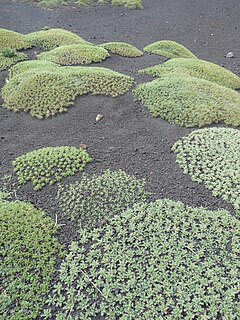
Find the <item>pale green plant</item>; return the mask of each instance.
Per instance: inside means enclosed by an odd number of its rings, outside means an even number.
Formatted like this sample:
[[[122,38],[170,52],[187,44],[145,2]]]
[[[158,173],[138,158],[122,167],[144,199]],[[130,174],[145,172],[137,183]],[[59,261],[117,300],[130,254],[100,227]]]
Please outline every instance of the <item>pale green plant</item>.
[[[128,43],[122,42],[107,42],[109,43],[104,43],[100,45],[99,46],[104,48],[112,53],[117,54],[124,57],[139,57],[143,55],[143,52],[139,50],[139,49]]]
[[[31,43],[26,36],[14,31],[5,29],[0,29],[0,49],[7,48],[19,50],[22,49],[27,49],[32,47],[32,45]]]
[[[26,60],[29,57],[24,53],[20,52],[16,52],[15,49],[5,48],[1,51],[0,52],[0,71],[10,68],[13,65],[20,61]]]

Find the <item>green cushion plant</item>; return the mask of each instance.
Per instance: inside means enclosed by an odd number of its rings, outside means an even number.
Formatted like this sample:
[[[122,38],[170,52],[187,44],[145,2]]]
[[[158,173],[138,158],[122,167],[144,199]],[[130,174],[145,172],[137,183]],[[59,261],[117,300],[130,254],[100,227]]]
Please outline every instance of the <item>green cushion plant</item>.
[[[207,189],[211,190],[213,195],[222,197],[226,201],[232,204],[234,208],[240,212],[240,138],[240,131],[235,129],[225,128],[206,128],[194,131],[189,135],[181,139],[175,143],[172,149],[177,155],[177,162],[185,174],[189,174],[192,180],[205,185]]]
[[[54,222],[41,210],[35,208],[32,204],[23,202],[14,202],[0,201],[0,224],[1,228],[0,237],[0,278],[1,282],[0,299],[0,318],[3,320],[26,320],[37,319],[40,315],[53,279],[55,265],[57,260],[63,256],[63,248],[55,237],[57,229]]]
[[[138,72],[141,74],[146,74],[162,78],[182,75],[183,76],[191,76],[215,82],[215,83],[234,89],[240,88],[240,77],[239,77],[230,71],[222,67],[210,62],[204,60],[196,59],[192,59],[178,58],[176,59],[171,59],[160,65],[157,65],[153,67],[143,69]]]
[[[130,44],[122,42],[107,42],[109,43],[104,43],[100,45],[99,46],[104,48],[112,53],[117,54],[124,57],[139,57],[143,55],[143,52],[141,51],[137,48]]]
[[[90,176],[85,174],[82,176],[81,180],[68,185],[60,186],[58,191],[57,198],[58,203],[63,213],[79,224],[79,227],[91,228],[95,227],[103,221],[110,219],[113,216],[120,213],[127,208],[133,206],[134,203],[146,201],[149,194],[145,189],[145,181],[136,178],[127,174],[122,170],[114,171],[107,170],[103,174]]]
[[[7,48],[18,50],[31,48],[32,46],[31,42],[28,40],[27,36],[21,34],[17,32],[15,32],[11,30],[4,29],[0,29],[0,49]]]
[[[184,319],[226,319],[237,320],[240,316],[238,296],[239,290],[239,238],[240,222],[224,210],[214,211],[208,211],[202,208],[191,208],[180,202],[163,199],[150,204],[139,204],[119,215],[114,216],[106,225],[91,230],[81,229],[79,235],[79,243],[73,242],[69,248],[69,253],[60,266],[58,282],[54,286],[53,290],[48,299],[49,308],[45,310],[45,319],[53,318],[60,319],[95,319],[100,316],[104,319],[137,319],[141,320],[150,319],[156,320],[163,319],[169,320]]]
[[[194,54],[182,45],[174,41],[166,40],[162,40],[157,42],[150,44],[144,48],[144,51],[163,56],[167,58],[197,58]]]
[[[34,187],[34,190],[41,190],[44,186],[48,184],[53,185],[54,183],[62,181],[63,177],[72,176],[79,172],[83,170],[88,163],[92,161],[87,152],[84,150],[73,147],[62,146],[60,147],[49,147],[38,149],[18,157],[12,162],[12,164],[17,175],[19,184],[25,184],[29,181],[31,181]]]
[[[202,126],[213,123],[223,122],[229,125],[236,126],[240,125],[240,94],[232,89],[221,86],[213,82],[188,76],[184,77],[175,75],[161,79],[157,79],[151,82],[139,85],[133,92],[135,99],[143,102],[154,117],[159,117],[170,122],[178,125],[187,127]]]
[[[13,65],[20,61],[26,60],[28,58],[26,54],[18,52],[17,53],[15,49],[5,48],[0,51],[0,71],[10,68]]]
[[[37,57],[38,59],[43,60],[50,61],[62,65],[70,65],[85,64],[89,64],[93,62],[100,62],[104,60],[110,56],[107,50],[103,48],[95,46],[86,45],[80,44],[75,45],[68,45],[59,47],[47,52],[40,53]]]

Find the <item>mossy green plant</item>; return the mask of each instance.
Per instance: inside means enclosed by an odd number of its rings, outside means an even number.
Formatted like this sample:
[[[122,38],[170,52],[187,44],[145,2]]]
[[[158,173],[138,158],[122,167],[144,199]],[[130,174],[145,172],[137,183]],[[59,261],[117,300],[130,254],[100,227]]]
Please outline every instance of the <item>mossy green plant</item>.
[[[42,210],[35,208],[32,204],[18,201],[14,202],[0,201],[0,224],[1,228],[0,237],[0,268],[1,272],[0,277],[1,281],[0,300],[0,318],[3,320],[26,320],[37,319],[40,315],[52,282],[57,259],[63,258],[63,248],[55,236],[57,229],[54,221],[48,217]]]
[[[79,242],[74,242],[70,245],[69,253],[60,266],[58,281],[55,285],[48,299],[49,308],[44,312],[56,319],[96,319],[100,314],[103,319],[136,319],[141,320],[152,319],[156,320],[163,319],[224,319],[239,320],[240,314],[238,296],[240,279],[239,272],[239,259],[240,222],[224,210],[214,211],[208,211],[202,208],[194,208],[187,206],[180,202],[163,199],[150,204],[138,204],[119,215],[114,216],[107,224],[89,231],[84,229],[80,230]]]
[[[7,48],[18,50],[31,48],[32,46],[31,42],[28,40],[27,36],[26,36],[14,31],[5,29],[0,29],[0,49]]]
[[[86,151],[75,147],[62,146],[60,147],[48,147],[35,150],[23,155],[16,158],[12,163],[14,171],[17,175],[18,179],[18,183],[22,185],[28,183],[26,182],[31,181],[33,185],[35,190],[41,190],[44,186],[48,184],[52,185],[57,182],[61,182],[64,177],[72,176],[79,172],[84,170],[85,166],[92,161],[92,160]]]
[[[177,162],[185,174],[189,174],[192,180],[205,185],[207,189],[211,190],[213,195],[222,197],[227,202],[232,204],[235,209],[240,213],[240,139],[240,131],[235,129],[225,128],[206,128],[194,131],[189,135],[181,139],[175,143],[172,149],[177,155]]]
[[[174,75],[174,76],[161,79],[157,79],[151,82],[139,85],[133,92],[135,98],[143,103],[154,117],[159,117],[170,122],[181,126],[190,127],[198,126],[200,127],[208,124],[222,122],[229,125],[236,126],[240,125],[240,94],[237,92],[231,89],[206,80],[188,76],[184,77]]]
[[[91,228],[95,227],[103,222],[105,222],[113,216],[134,205],[134,203],[146,201],[149,194],[146,190],[145,181],[127,174],[123,170],[114,171],[107,170],[103,174],[90,176],[84,173],[81,180],[68,185],[61,185],[58,191],[57,198],[58,204],[64,214],[78,223],[79,227]]]
[[[104,60],[110,56],[107,50],[103,48],[95,46],[86,45],[80,44],[75,45],[68,45],[59,47],[47,52],[40,53],[37,57],[38,59],[43,60],[50,61],[62,65],[70,65],[85,64],[89,64],[95,62],[100,62]]]
[[[41,47],[40,48],[49,50],[62,46],[66,45],[79,44],[91,44],[76,34],[67,30],[58,28],[53,28],[51,29],[43,30],[31,33],[27,35],[28,40],[32,43],[33,46]]]
[[[150,44],[144,48],[144,51],[163,56],[167,58],[193,58],[191,59],[197,58],[194,54],[182,45],[174,41],[166,40],[162,40],[157,42]]]
[[[19,52],[14,51],[16,50],[5,48],[0,53],[0,71],[5,70],[9,68],[13,65],[20,61],[26,60],[28,57],[25,53]]]
[[[107,42],[109,43],[104,43],[100,45],[99,46],[104,48],[112,53],[117,54],[124,57],[139,57],[143,55],[143,52],[139,50],[139,49],[128,43],[122,42]]]
[[[215,83],[234,89],[240,88],[240,77],[239,77],[230,71],[220,66],[208,61],[197,59],[192,59],[178,58],[176,59],[171,59],[160,65],[156,65],[156,66],[139,70],[139,74],[146,74],[161,78],[170,77],[178,75],[186,76],[190,76],[215,82]]]

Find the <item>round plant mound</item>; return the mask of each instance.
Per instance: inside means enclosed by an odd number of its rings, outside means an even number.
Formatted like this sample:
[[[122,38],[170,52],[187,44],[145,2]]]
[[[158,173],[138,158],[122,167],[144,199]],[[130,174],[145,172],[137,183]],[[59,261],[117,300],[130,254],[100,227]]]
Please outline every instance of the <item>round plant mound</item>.
[[[192,59],[178,58],[176,59],[171,59],[160,65],[156,65],[156,66],[139,70],[139,74],[146,74],[162,78],[175,76],[177,75],[188,76],[192,76],[198,78],[207,80],[212,81],[220,85],[228,87],[232,89],[236,89],[240,88],[240,77],[239,77],[230,71],[220,66],[215,64],[208,61],[197,59]]]
[[[57,28],[53,28],[51,29],[43,30],[31,33],[27,35],[28,40],[32,43],[33,46],[36,46],[41,48],[44,49],[50,50],[60,46],[76,44],[91,44],[79,36],[71,32],[64,29]]]
[[[32,46],[31,42],[28,40],[27,36],[21,34],[17,32],[15,32],[11,30],[4,29],[0,29],[0,47],[1,49],[5,48],[9,48],[18,50],[31,48]]]
[[[173,76],[162,79],[157,79],[151,82],[139,85],[133,92],[136,99],[144,103],[150,112],[155,117],[159,117],[170,122],[178,125],[187,127],[202,126],[213,123],[223,122],[229,125],[236,126],[240,125],[240,94],[233,90],[209,81],[192,77]]]
[[[88,163],[92,161],[88,154],[85,150],[80,149],[73,147],[63,146],[61,147],[48,147],[32,151],[24,155],[17,157],[12,163],[15,171],[18,177],[18,182],[21,184],[25,184],[29,181],[31,181],[33,185],[35,190],[39,190],[43,188],[47,184],[53,185],[54,183],[59,182],[65,177],[74,175],[80,171],[82,171]]]
[[[182,203],[163,199],[151,204],[139,204],[114,217],[105,225],[90,231],[84,229],[80,231],[79,243],[73,242],[69,249],[69,253],[59,269],[59,281],[55,285],[51,295],[48,300],[50,312],[59,319],[94,319],[100,316],[104,319],[157,319],[229,319],[236,320],[240,318],[240,313],[238,297],[240,276],[238,271],[239,265],[238,257],[239,253],[240,222],[225,211],[208,211],[201,208],[193,208],[186,206]]]
[[[163,56],[167,58],[191,58],[196,59],[197,57],[190,51],[182,45],[177,43],[178,42],[167,40],[163,40],[150,44],[144,48],[144,51]]]
[[[80,181],[64,186],[59,187],[57,198],[59,206],[66,215],[71,217],[71,219],[77,221],[80,227],[92,228],[102,223],[104,223],[113,216],[134,205],[134,203],[146,201],[149,194],[145,189],[145,181],[138,179],[133,176],[126,174],[123,170],[113,171],[107,170],[101,175],[94,175],[90,176],[85,174],[84,173]]]
[[[221,196],[226,201],[232,204],[236,210],[240,210],[240,136],[240,131],[235,129],[225,128],[205,128],[207,129],[196,130],[186,137],[181,139],[175,143],[172,149],[177,155],[177,162],[183,170],[185,174],[189,174],[192,180],[205,185],[207,189],[211,190],[214,196]]]
[[[1,52],[0,53],[0,71],[10,68],[13,65],[20,61],[26,60],[28,58],[26,54],[12,51],[14,49],[9,49],[7,48]]]
[[[33,207],[30,203],[20,202],[12,202],[0,201],[0,224],[1,228],[0,237],[0,267],[1,271],[0,278],[1,282],[0,299],[0,318],[3,320],[37,319],[40,315],[53,278],[55,264],[58,258],[62,256],[62,247],[55,237],[56,229],[55,223],[42,211]]]
[[[99,46],[104,48],[112,53],[117,54],[124,57],[139,57],[143,55],[143,52],[141,51],[137,48],[130,44],[123,42],[108,42],[110,43],[106,43],[99,45]]]

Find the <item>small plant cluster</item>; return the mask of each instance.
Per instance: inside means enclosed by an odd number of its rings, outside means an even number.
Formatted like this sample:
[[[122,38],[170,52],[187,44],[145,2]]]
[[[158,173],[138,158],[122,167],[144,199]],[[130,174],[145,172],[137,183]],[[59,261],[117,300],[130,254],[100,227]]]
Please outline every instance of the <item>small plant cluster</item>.
[[[31,115],[40,119],[55,115],[55,114],[67,111],[67,107],[73,104],[75,99],[78,95],[82,95],[90,93],[95,94],[100,94],[115,97],[124,93],[130,89],[134,81],[132,77],[104,68],[84,67],[60,67],[52,63],[43,61],[39,63],[32,61],[21,65],[17,65],[10,72],[11,77],[8,83],[6,83],[2,90],[3,106],[10,110],[30,112]]]
[[[63,257],[63,248],[55,237],[57,229],[52,220],[42,211],[33,207],[30,203],[20,202],[9,202],[0,200],[0,224],[1,228],[0,237],[0,271],[1,288],[0,293],[0,318],[3,320],[14,320],[18,319],[27,320],[35,319],[40,316],[47,295],[49,291],[53,276],[56,262],[59,257]]]
[[[150,44],[144,48],[144,51],[154,54],[160,55],[165,57],[168,58],[190,58],[194,59],[197,58],[194,54],[182,45],[174,41],[166,40],[162,40],[157,42]]]
[[[187,127],[202,126],[213,123],[217,123],[221,121],[229,125],[236,126],[240,125],[240,94],[232,89],[221,86],[213,82],[188,76],[183,77],[175,75],[161,79],[157,79],[151,82],[139,85],[133,92],[135,99],[143,102],[154,117],[159,117],[170,122],[178,125]]]
[[[48,147],[32,151],[24,155],[17,157],[12,163],[12,164],[17,175],[19,184],[25,184],[29,181],[31,181],[34,187],[34,190],[41,190],[44,186],[48,184],[53,185],[54,183],[62,181],[63,177],[72,176],[79,172],[83,170],[88,163],[92,161],[88,154],[85,150],[80,149],[73,147],[63,146],[61,147]]]
[[[143,202],[147,200],[149,194],[145,189],[145,182],[127,174],[123,170],[113,171],[107,170],[101,175],[94,175],[90,176],[85,174],[84,173],[80,181],[64,186],[60,186],[57,195],[57,199],[59,206],[66,215],[71,217],[71,219],[78,222],[80,228],[84,227],[89,228],[93,228],[106,221],[115,215],[119,214],[126,209],[133,206],[134,203]]]
[[[51,294],[48,299],[49,308],[44,311],[44,319],[52,317],[59,319],[94,319],[98,317],[105,319],[137,319],[141,320],[150,319],[187,319],[226,319],[237,320],[240,316],[238,296],[240,279],[238,270],[239,264],[238,258],[239,252],[240,222],[225,211],[208,211],[201,208],[191,208],[180,202],[163,199],[150,204],[138,204],[119,215],[114,216],[107,225],[90,230],[80,229],[79,243],[74,242],[70,245],[69,252],[59,269],[59,280],[54,286]]]
[[[5,48],[0,51],[0,71],[7,69],[13,65],[20,61],[26,60],[28,58],[26,54],[19,52],[18,53],[15,49]]]
[[[68,45],[59,47],[52,50],[48,52],[44,52],[36,56],[38,59],[43,60],[50,61],[62,65],[70,65],[85,64],[89,64],[93,62],[100,62],[104,60],[110,56],[107,50],[103,48],[91,45],[76,44],[78,45]]]
[[[112,53],[117,54],[124,57],[139,57],[143,55],[143,52],[139,50],[139,49],[128,43],[120,42],[110,42],[108,43],[104,43],[100,45],[99,46],[104,48]]]
[[[80,44],[91,44],[77,35],[71,32],[64,29],[58,28],[50,28],[52,29],[48,29],[35,32],[31,33],[27,35],[27,39],[31,42],[32,46],[36,46],[41,48],[44,49],[51,50],[58,47],[67,45]]]
[[[17,32],[15,32],[11,30],[4,29],[0,29],[0,48],[1,50],[5,48],[13,49],[18,50],[31,48],[32,46],[31,42],[28,39],[26,35],[23,35]]]
[[[239,156],[240,152],[240,133],[237,129],[223,128],[204,128],[206,129],[196,130],[186,137],[185,137],[175,143],[172,149],[177,155],[177,162],[185,174],[189,174],[192,180],[205,185],[207,189],[211,190],[214,196],[221,196],[226,201],[232,204],[235,209],[240,211],[240,160]]]
[[[220,85],[228,87],[232,89],[236,89],[240,88],[240,77],[239,77],[230,71],[220,66],[210,62],[203,60],[197,59],[193,59],[178,58],[174,59],[171,59],[160,65],[157,65],[153,67],[143,69],[138,72],[141,74],[146,74],[161,78],[170,77],[178,75],[185,76],[191,76],[202,79],[208,80],[216,83]]]

